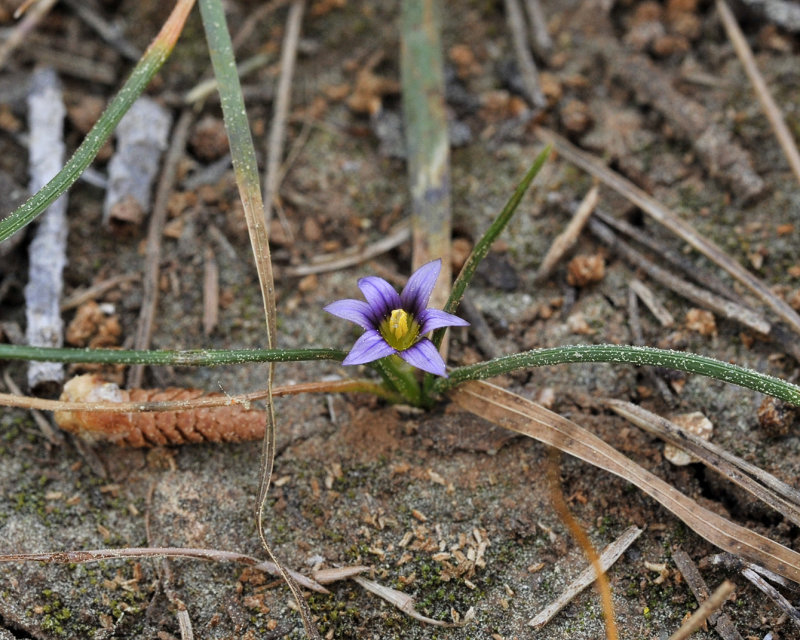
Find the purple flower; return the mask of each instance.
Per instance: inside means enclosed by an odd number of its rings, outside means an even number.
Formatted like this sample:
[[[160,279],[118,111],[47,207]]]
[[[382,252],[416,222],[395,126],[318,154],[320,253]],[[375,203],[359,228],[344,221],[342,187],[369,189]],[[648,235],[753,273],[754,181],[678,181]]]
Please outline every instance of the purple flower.
[[[440,310],[427,308],[428,302],[441,268],[441,260],[437,259],[424,265],[412,274],[400,295],[387,281],[379,277],[371,276],[359,279],[358,285],[366,300],[345,299],[336,301],[326,306],[324,310],[336,316],[355,323],[365,329],[364,333],[355,343],[344,361],[344,365],[364,364],[395,354],[413,366],[436,375],[447,377],[444,361],[433,343],[423,336],[436,329],[451,326],[468,326],[469,323],[453,315]]]

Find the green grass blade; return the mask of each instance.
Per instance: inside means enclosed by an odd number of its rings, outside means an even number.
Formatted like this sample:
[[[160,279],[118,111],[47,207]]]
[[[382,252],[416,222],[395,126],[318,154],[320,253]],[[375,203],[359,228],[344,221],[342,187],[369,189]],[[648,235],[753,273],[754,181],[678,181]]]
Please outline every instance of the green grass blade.
[[[0,222],[0,242],[14,234],[32,221],[73,184],[93,160],[120,120],[143,91],[169,56],[182,29],[189,12],[194,4],[194,0],[179,0],[163,27],[132,72],[129,78],[110,103],[101,117],[87,135],[83,142],[61,171],[21,206]]]
[[[455,313],[468,285],[471,281],[480,263],[488,253],[491,246],[510,221],[530,185],[546,161],[551,151],[549,144],[537,157],[529,170],[501,212],[476,244],[455,281],[449,298],[444,310],[449,313]],[[438,349],[443,338],[445,330],[441,329],[434,332],[432,340]]]
[[[645,347],[600,344],[596,345],[574,345],[540,349],[507,356],[455,369],[448,379],[438,378],[433,386],[433,392],[442,392],[465,381],[485,379],[520,369],[561,364],[598,362],[631,364],[639,366],[649,365],[679,370],[720,380],[776,397],[800,407],[800,387],[789,382],[736,365],[705,356],[689,353]]]
[[[191,366],[216,366],[263,362],[289,362],[323,360],[341,361],[348,355],[346,351],[325,348],[288,350],[266,349],[226,350],[201,349],[193,350],[128,350],[106,349],[79,349],[0,344],[0,360],[48,361],[70,363],[121,364],[129,365],[138,364],[148,365]]]

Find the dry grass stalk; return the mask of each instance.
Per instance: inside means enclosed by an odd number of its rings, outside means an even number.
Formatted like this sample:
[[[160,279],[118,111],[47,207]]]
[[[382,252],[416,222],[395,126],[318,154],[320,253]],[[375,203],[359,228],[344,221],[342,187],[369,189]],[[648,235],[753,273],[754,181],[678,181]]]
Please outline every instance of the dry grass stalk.
[[[207,246],[205,254],[204,271],[203,294],[203,311],[202,322],[204,335],[209,336],[218,323],[219,299],[219,269],[212,249]]]
[[[559,154],[591,174],[638,206],[648,215],[674,233],[747,287],[791,327],[796,333],[800,333],[800,316],[783,300],[776,295],[759,279],[731,258],[715,244],[695,231],[694,228],[672,211],[618,173],[614,172],[593,156],[580,150],[564,138],[551,131],[537,126],[536,131],[538,138],[553,145]]]
[[[148,229],[143,280],[143,299],[139,314],[134,345],[135,349],[146,349],[150,346],[158,299],[158,284],[161,260],[163,230],[166,222],[168,202],[177,174],[177,166],[184,153],[193,116],[191,111],[187,109],[181,115],[173,130],[156,193]],[[144,369],[143,365],[135,365],[128,371],[128,383],[130,387],[141,387]]]
[[[214,549],[169,547],[130,547],[125,548],[53,552],[29,553],[8,553],[0,554],[0,563],[17,562],[38,562],[60,564],[80,564],[107,560],[137,558],[186,558],[243,564],[278,577],[280,573],[275,563],[239,553]],[[292,577],[303,587],[322,594],[326,594],[330,592],[316,581],[302,574],[289,570]]]
[[[588,567],[573,581],[566,588],[561,595],[527,623],[530,626],[539,629],[544,626],[575,597],[595,580],[597,575],[595,567]],[[599,562],[603,571],[607,571],[641,534],[642,530],[635,526],[631,526],[625,530],[619,538],[610,544],[600,553]]]
[[[716,0],[716,7],[726,31],[755,91],[756,95],[795,176],[800,182],[800,152],[778,106],[775,102],[757,66],[752,52],[732,12],[724,0]]]
[[[780,575],[800,583],[800,554],[705,508],[577,424],[529,400],[485,382],[467,382],[450,393],[451,399],[461,407],[498,425],[536,439],[627,480],[665,507],[699,535],[718,547],[762,565]]]
[[[553,241],[547,253],[543,259],[534,277],[535,282],[540,282],[548,278],[556,265],[567,251],[573,247],[585,225],[595,209],[599,200],[599,188],[595,185],[589,191],[581,202],[567,226]]]
[[[673,550],[673,560],[698,602],[701,603],[709,598],[710,592],[696,565],[689,555],[683,549],[678,548]],[[707,617],[723,640],[744,640],[726,613],[714,611]]]
[[[606,211],[598,208],[593,215],[612,228],[651,251],[660,258],[657,262],[662,263],[665,267],[669,265],[682,272],[687,277],[696,283],[730,300],[741,300],[741,295],[735,292],[718,278],[701,267],[684,255],[665,246],[651,230],[646,228],[640,229],[622,219],[615,217]]]
[[[718,446],[682,429],[678,425],[635,404],[614,399],[608,399],[604,403],[615,412],[646,431],[654,434],[669,443],[692,454],[704,464],[747,491],[795,524],[800,526],[800,496],[796,490],[764,471],[728,452]]]
[[[548,478],[550,485],[550,493],[551,503],[564,523],[591,563],[591,568],[594,574],[598,592],[601,598],[605,621],[606,640],[618,640],[618,632],[609,582],[599,557],[587,534],[571,513],[569,509],[560,486],[559,463],[560,452],[551,447],[548,453]]]
[[[294,277],[299,277],[314,274],[340,270],[369,260],[393,249],[407,241],[411,236],[410,224],[406,221],[397,225],[378,241],[367,245],[352,247],[336,253],[323,254],[312,257],[308,263],[296,266],[289,267],[284,270],[285,274]]]
[[[764,317],[752,310],[697,286],[656,265],[642,254],[621,239],[608,227],[597,220],[589,220],[589,230],[614,251],[620,254],[627,260],[647,273],[651,278],[689,300],[739,323],[761,334],[769,334],[772,326]]]
[[[12,54],[28,37],[42,19],[48,14],[52,7],[56,4],[57,0],[42,0],[32,5],[30,11],[27,11],[25,16],[13,29],[10,34],[0,46],[0,67],[5,67],[8,60]],[[27,8],[31,3],[27,2],[17,9],[14,15],[15,19],[19,17]]]
[[[280,68],[280,77],[274,104],[273,117],[267,144],[267,160],[263,188],[263,199],[265,206],[266,223],[269,224],[273,202],[277,201],[280,172],[280,166],[286,135],[286,126],[291,94],[291,89],[303,15],[305,4],[305,0],[294,0],[290,7],[282,49]]]
[[[734,584],[726,579],[711,595],[708,599],[704,600],[691,617],[671,636],[669,640],[686,640],[695,631],[700,628],[709,616],[717,611],[724,603],[735,589]]]

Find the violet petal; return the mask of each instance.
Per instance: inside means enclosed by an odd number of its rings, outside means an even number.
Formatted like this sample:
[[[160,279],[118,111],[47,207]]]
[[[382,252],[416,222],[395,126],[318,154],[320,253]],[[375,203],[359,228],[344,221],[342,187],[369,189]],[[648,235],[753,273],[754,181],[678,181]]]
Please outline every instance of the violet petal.
[[[403,308],[411,312],[415,315],[419,315],[426,307],[435,284],[441,269],[441,259],[437,259],[422,266],[411,275],[407,283],[400,296],[402,302]]]
[[[469,326],[469,322],[452,314],[436,309],[425,309],[417,319],[421,325],[420,334],[426,334],[429,332],[443,327],[456,326]]]
[[[349,353],[342,363],[344,365],[352,365],[363,364],[374,361],[397,352],[383,338],[377,330],[370,329],[365,332],[354,344]]]
[[[445,363],[435,346],[430,340],[423,338],[409,348],[397,354],[411,365],[424,371],[443,377],[448,377],[445,368]]]
[[[376,276],[370,276],[359,279],[358,286],[362,292],[371,310],[372,318],[376,325],[393,310],[401,307],[400,297],[394,288],[385,280]]]
[[[338,317],[355,323],[365,329],[375,329],[376,326],[372,318],[372,311],[369,305],[363,301],[351,299],[341,299],[333,302],[324,307],[324,310],[333,315]]]

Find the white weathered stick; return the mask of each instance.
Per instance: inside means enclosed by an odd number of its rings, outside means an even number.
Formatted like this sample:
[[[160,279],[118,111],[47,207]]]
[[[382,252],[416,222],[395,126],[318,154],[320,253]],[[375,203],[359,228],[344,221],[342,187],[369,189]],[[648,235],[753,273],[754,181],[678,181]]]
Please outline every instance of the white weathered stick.
[[[140,97],[117,126],[117,149],[109,164],[108,189],[104,203],[103,223],[108,224],[112,220],[138,225],[150,207],[152,185],[159,168],[162,154],[166,150],[171,121],[170,113],[155,101],[147,97]]]
[[[60,313],[60,300],[63,289],[62,273],[66,262],[67,223],[66,218],[67,195],[63,195],[50,205],[42,216],[30,246],[29,282],[25,288],[27,331],[26,335],[29,345],[58,347],[63,345],[63,323]],[[34,71],[28,100],[30,137],[29,148],[30,192],[36,194],[61,168],[64,159],[63,122],[66,111],[63,103],[61,86],[55,71],[45,68]],[[64,377],[62,364],[49,362],[31,362],[28,368],[28,384],[31,389],[50,384],[60,384]]]
[[[589,566],[569,585],[559,597],[529,621],[528,625],[538,629],[545,625],[579,593],[597,579],[593,566]],[[635,526],[631,526],[616,540],[606,547],[601,554],[599,560],[604,572],[608,570],[634,541],[641,535],[642,530]]]

